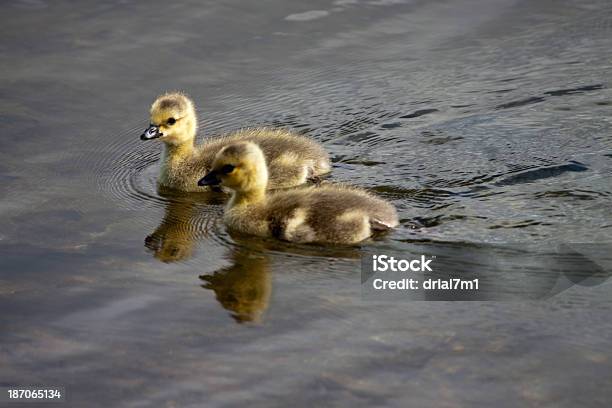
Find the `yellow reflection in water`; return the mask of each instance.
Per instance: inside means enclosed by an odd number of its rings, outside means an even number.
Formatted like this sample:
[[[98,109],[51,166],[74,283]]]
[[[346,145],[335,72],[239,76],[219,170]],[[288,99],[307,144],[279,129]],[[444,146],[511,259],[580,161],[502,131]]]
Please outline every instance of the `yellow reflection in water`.
[[[163,262],[168,263],[187,260],[193,256],[195,246],[199,239],[207,235],[207,226],[214,221],[211,213],[205,211],[206,205],[223,203],[224,195],[217,193],[205,193],[195,194],[171,192],[166,192],[162,195],[169,200],[166,204],[165,213],[160,225],[149,235],[145,239],[145,246],[153,252],[155,258]]]
[[[269,258],[265,253],[255,252],[248,248],[237,247],[232,249],[230,256],[232,264],[215,272],[211,275],[203,275],[199,277],[205,282],[201,287],[215,291],[217,299],[224,308],[231,312],[231,316],[239,323],[248,322],[261,322],[263,314],[267,310],[272,289],[271,276],[269,266]]]

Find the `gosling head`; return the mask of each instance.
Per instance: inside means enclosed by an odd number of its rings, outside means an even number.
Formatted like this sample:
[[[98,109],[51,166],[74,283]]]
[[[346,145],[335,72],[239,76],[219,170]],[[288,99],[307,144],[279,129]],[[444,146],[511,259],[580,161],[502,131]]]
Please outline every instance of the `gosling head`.
[[[150,125],[141,136],[141,140],[159,139],[164,142],[170,145],[181,145],[187,143],[193,143],[196,131],[197,123],[194,105],[190,98],[179,92],[173,92],[164,94],[158,97],[151,107],[150,114]]]
[[[211,171],[197,183],[200,186],[215,185],[220,185],[238,192],[247,192],[261,190],[265,190],[267,184],[268,178],[267,168],[265,158],[261,150],[256,144],[249,142],[240,142],[225,147],[218,152],[214,159]]]

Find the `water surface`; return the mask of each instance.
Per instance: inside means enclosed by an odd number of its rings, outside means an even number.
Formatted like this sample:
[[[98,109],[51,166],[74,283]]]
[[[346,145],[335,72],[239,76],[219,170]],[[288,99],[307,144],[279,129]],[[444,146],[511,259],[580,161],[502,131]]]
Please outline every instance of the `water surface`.
[[[512,244],[542,256],[542,261],[518,272],[511,262],[498,262],[496,271],[511,287],[527,288],[565,254],[559,245],[596,244],[585,257],[610,271],[612,139],[610,73],[612,69],[612,7],[604,0],[541,2],[517,1],[271,1],[254,4],[239,2],[78,2],[26,0],[5,3],[0,32],[2,148],[0,152],[0,378],[3,385],[44,384],[66,386],[73,406],[204,406],[335,405],[552,407],[605,406],[611,401],[612,286],[604,277],[593,284],[575,284],[545,300],[513,302],[374,302],[361,299],[359,257],[368,252],[466,250]],[[221,223],[223,196],[161,194],[155,190],[160,145],[139,141],[150,104],[159,93],[172,89],[187,90],[199,106],[201,137],[254,125],[288,127],[322,142],[333,158],[333,180],[364,186],[396,204],[402,221],[397,231],[356,248],[308,247],[230,237]]]

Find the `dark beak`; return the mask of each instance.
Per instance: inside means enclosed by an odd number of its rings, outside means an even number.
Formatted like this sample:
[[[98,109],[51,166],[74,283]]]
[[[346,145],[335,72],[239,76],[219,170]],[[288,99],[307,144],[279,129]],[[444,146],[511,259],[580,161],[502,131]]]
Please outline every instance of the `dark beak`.
[[[149,126],[140,137],[142,141],[143,140],[151,140],[163,136],[163,134],[159,131],[159,127],[152,124],[149,125]]]
[[[214,170],[210,172],[204,177],[198,181],[198,186],[210,186],[219,185],[221,182],[217,176],[218,172]]]

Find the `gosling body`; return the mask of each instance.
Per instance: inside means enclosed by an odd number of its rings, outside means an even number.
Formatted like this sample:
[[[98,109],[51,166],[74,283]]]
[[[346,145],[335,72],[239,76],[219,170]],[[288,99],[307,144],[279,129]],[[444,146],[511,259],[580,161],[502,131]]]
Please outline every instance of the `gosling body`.
[[[158,139],[165,144],[161,160],[161,166],[158,182],[159,187],[192,192],[208,190],[197,183],[202,174],[209,171],[216,155],[223,147],[233,143],[245,141],[257,144],[261,149],[266,159],[270,181],[267,188],[274,189],[292,187],[314,180],[330,171],[330,163],[328,154],[317,142],[283,129],[259,128],[248,128],[206,141],[196,147],[195,140],[197,128],[197,119],[193,102],[184,94],[175,92],[162,95],[151,106],[151,124],[141,137],[143,140]]]
[[[361,189],[347,186],[327,184],[320,186],[266,193],[268,177],[264,154],[258,146],[249,142],[241,142],[222,148],[217,154],[212,165],[212,170],[198,183],[206,185],[221,185],[234,191],[224,213],[224,221],[230,230],[260,237],[272,237],[296,243],[355,244],[368,238],[376,231],[388,230],[398,225],[398,220],[395,208],[389,203]]]

